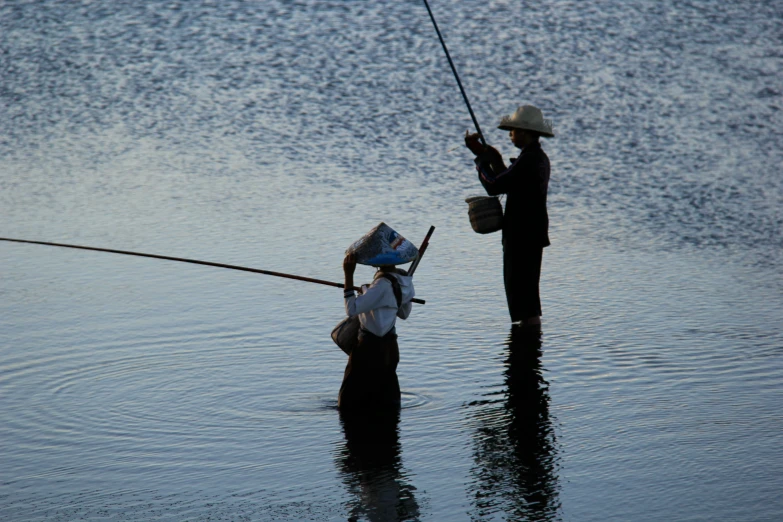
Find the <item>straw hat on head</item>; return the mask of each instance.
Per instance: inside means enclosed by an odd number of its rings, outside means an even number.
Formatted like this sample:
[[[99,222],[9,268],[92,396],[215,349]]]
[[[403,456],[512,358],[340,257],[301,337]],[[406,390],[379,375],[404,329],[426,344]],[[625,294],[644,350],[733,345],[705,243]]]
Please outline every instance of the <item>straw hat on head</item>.
[[[522,105],[512,114],[502,118],[498,127],[500,130],[510,130],[513,128],[532,131],[536,132],[545,138],[554,137],[551,121],[543,118],[541,110],[532,105]]]

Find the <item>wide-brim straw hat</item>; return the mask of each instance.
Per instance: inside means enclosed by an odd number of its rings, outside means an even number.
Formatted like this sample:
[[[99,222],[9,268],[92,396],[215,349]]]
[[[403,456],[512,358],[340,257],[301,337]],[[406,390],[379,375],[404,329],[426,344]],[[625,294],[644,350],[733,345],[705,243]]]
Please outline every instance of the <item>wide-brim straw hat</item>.
[[[522,105],[512,114],[502,118],[497,128],[504,130],[519,129],[533,131],[547,138],[554,137],[554,134],[551,121],[543,118],[542,111],[533,105]]]
[[[395,265],[403,264],[414,261],[418,255],[418,249],[409,241],[383,222],[382,222],[354,243],[346,250],[346,254],[355,254],[357,264],[376,266]]]

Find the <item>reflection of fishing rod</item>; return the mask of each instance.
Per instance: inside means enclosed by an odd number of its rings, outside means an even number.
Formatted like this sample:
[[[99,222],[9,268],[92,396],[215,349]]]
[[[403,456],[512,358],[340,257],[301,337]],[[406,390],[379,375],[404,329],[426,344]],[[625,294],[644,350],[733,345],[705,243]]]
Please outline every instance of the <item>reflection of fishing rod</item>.
[[[427,0],[423,0],[441,43],[458,85],[464,100],[466,104],[482,144],[486,146],[486,142],[480,129],[479,125],[469,102],[466,94],[444,41]]]
[[[0,238],[0,241],[4,241],[70,248],[144,257],[174,261],[224,268],[268,275],[314,283],[336,287],[340,288],[344,288],[344,284],[277,272],[219,263],[166,256],[110,249],[56,243],[7,238]],[[424,300],[414,298],[412,301],[419,304],[425,304]],[[356,286],[353,290],[360,290]]]

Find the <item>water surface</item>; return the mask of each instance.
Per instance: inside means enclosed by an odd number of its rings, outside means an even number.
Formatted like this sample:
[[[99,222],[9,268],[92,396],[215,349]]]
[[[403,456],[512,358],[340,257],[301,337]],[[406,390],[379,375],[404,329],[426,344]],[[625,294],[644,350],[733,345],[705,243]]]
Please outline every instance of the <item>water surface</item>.
[[[0,236],[88,245],[243,265],[340,282],[344,248],[382,220],[418,244],[431,224],[437,228],[415,278],[418,296],[428,301],[400,324],[402,411],[368,424],[340,416],[335,403],[346,358],[327,335],[343,314],[341,290],[271,277],[150,259],[0,242],[0,518],[11,520],[651,520],[776,520],[781,519],[783,318],[783,52],[783,12],[777,2],[551,1],[522,6],[503,1],[432,6],[483,130],[507,157],[515,154],[496,121],[522,103],[535,103],[554,121],[557,138],[543,142],[554,166],[549,199],[552,246],[545,251],[542,281],[543,333],[540,339],[512,329],[505,308],[499,236],[472,233],[463,198],[481,192],[460,137],[471,122],[426,12],[420,3],[311,2],[99,2],[14,2],[0,5]],[[370,279],[372,270],[359,267],[356,280]]]

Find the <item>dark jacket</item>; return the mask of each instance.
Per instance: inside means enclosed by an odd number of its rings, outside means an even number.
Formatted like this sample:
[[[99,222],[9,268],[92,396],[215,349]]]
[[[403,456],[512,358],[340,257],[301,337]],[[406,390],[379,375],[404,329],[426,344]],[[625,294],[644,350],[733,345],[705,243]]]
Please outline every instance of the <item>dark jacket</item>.
[[[530,246],[545,247],[550,245],[548,233],[547,192],[550,175],[550,164],[549,159],[542,149],[540,143],[535,142],[526,146],[521,152],[519,156],[507,169],[495,154],[484,153],[476,159],[480,181],[489,195],[507,194],[503,224],[503,239]]]

